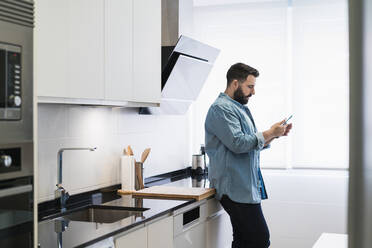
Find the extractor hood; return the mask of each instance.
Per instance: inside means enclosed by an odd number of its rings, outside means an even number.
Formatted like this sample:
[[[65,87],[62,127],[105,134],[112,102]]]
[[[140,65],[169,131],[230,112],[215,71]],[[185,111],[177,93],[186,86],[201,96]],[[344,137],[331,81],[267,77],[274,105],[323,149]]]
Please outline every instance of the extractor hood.
[[[160,107],[140,108],[140,114],[158,114],[181,115],[186,113],[192,102],[196,100],[205,82],[220,51],[213,47],[184,35],[179,35],[179,30],[183,29],[187,30],[187,21],[181,22],[179,21],[185,19],[192,22],[192,0],[162,0],[162,73],[161,100]]]

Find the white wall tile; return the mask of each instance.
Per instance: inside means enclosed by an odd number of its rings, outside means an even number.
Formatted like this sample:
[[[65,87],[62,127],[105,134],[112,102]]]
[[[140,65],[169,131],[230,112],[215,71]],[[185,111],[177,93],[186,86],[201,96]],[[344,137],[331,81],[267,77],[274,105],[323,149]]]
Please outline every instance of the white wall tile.
[[[54,191],[56,187],[55,186],[57,182],[57,151],[59,147],[59,140],[39,140],[39,146],[38,151],[39,149],[38,160],[39,164],[38,165],[38,179],[39,177],[38,188],[39,200],[43,199],[45,200],[50,198],[54,196]]]
[[[38,113],[39,117],[38,122],[39,140],[48,139],[54,139],[58,137],[62,138],[67,137],[67,112],[65,106],[55,106],[43,104],[38,104]]]
[[[120,157],[124,148],[131,144],[137,160],[140,160],[143,150],[148,147],[153,148],[145,164],[145,177],[184,168],[188,165],[188,143],[189,129],[187,116],[166,116],[138,115],[138,108],[118,108],[75,106],[39,105],[39,113],[38,117],[39,125],[39,201],[43,201],[53,199],[57,175],[57,151],[63,147],[97,147],[96,152],[80,151],[65,151],[63,157],[63,186],[68,190],[70,194],[74,194],[96,189],[102,187],[120,183]]]
[[[161,122],[161,117],[154,115],[138,115],[138,108],[130,108],[126,109],[122,108],[114,110],[118,113],[118,120],[117,133],[121,134],[136,133],[150,133],[155,131],[158,127],[158,118]]]
[[[115,117],[113,113],[112,109],[108,108],[98,107],[89,107],[73,106],[68,108],[68,137],[72,138],[77,137],[83,137],[94,136],[98,137],[116,133],[115,132],[114,125]]]

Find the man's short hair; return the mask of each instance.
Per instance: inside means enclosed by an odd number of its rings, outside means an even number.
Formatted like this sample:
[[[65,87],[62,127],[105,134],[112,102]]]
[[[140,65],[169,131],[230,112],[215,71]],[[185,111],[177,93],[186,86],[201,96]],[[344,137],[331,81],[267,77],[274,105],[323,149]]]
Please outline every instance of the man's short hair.
[[[258,78],[259,74],[258,70],[243,63],[237,63],[233,65],[232,65],[227,72],[226,76],[227,80],[227,86],[229,86],[233,80],[237,80],[240,82],[244,82],[250,74]]]

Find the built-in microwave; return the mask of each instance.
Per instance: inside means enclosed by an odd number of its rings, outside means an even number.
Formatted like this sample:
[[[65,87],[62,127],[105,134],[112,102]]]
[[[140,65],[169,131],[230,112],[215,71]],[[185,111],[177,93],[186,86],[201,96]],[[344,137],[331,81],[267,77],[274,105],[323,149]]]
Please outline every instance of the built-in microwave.
[[[9,44],[0,43],[0,120],[21,120],[22,90],[22,82],[21,54],[21,47]]]

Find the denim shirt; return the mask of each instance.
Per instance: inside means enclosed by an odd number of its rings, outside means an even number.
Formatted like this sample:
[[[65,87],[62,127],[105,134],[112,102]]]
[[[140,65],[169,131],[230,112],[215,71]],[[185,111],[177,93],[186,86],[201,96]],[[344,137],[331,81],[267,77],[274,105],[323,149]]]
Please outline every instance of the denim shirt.
[[[232,201],[243,203],[260,203],[262,199],[267,199],[267,195],[264,183],[259,166],[260,162],[260,151],[268,147],[264,147],[265,141],[262,132],[257,131],[253,118],[248,108],[234,100],[222,92],[208,111],[205,123],[205,142],[206,152],[210,160],[208,175],[211,187],[215,188],[217,193],[216,198],[220,200],[223,194],[227,195]]]

